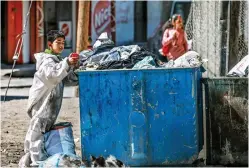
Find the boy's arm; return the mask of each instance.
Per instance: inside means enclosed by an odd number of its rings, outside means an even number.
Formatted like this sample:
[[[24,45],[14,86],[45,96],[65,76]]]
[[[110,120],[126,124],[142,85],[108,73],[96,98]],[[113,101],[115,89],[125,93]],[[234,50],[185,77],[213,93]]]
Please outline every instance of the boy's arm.
[[[78,76],[74,73],[74,69],[72,68],[71,68],[68,74],[64,79],[64,81],[63,79],[64,84],[72,86],[74,86],[78,85]]]
[[[53,87],[51,88],[55,87],[58,84],[68,75],[68,70],[69,72],[70,68],[68,64],[68,60],[67,58],[62,61],[58,63],[56,62],[51,58],[46,58],[48,59],[45,59],[39,68],[39,73],[38,73],[40,78],[48,88]]]

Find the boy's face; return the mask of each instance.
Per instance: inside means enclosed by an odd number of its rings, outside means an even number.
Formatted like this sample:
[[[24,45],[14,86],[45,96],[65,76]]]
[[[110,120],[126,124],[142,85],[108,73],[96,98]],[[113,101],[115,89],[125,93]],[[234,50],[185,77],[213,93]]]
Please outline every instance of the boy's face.
[[[52,42],[54,43],[48,42],[48,45],[49,49],[53,51],[53,53],[58,54],[62,53],[62,52],[64,49],[64,45],[65,41],[64,38],[60,37],[58,38],[54,41]]]

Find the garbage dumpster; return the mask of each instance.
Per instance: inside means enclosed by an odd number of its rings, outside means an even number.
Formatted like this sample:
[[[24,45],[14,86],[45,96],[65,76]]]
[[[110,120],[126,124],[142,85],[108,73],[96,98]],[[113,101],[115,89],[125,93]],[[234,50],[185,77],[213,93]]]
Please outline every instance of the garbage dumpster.
[[[176,68],[174,69],[155,69],[133,70],[117,70],[95,71],[83,71],[78,73],[79,77],[79,89],[80,111],[82,155],[83,159],[89,159],[90,155],[106,157],[112,155],[121,160],[127,165],[132,166],[180,165],[191,164],[197,157],[203,143],[202,134],[202,116],[200,94],[200,80],[201,74],[199,68]]]
[[[206,108],[205,112],[206,122],[206,144],[207,164],[214,165],[223,165],[244,166],[248,166],[248,78],[217,78],[203,79],[204,86],[205,90],[205,99],[204,104]]]

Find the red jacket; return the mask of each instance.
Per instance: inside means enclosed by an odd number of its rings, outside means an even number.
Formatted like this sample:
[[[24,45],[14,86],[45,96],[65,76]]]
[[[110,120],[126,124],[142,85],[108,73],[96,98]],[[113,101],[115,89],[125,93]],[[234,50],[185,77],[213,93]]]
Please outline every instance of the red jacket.
[[[188,51],[187,37],[185,32],[184,30],[180,30],[178,31],[172,28],[173,29],[166,29],[163,36],[162,43],[163,47],[165,45],[169,45],[169,51],[166,56],[170,59],[172,59],[174,60],[181,56]],[[173,35],[176,34],[175,36]]]

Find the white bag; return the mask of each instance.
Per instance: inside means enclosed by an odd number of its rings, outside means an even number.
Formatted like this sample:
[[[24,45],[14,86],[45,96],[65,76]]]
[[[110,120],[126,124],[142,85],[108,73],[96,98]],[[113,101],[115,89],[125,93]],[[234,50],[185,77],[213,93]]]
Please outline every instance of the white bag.
[[[238,63],[231,69],[227,75],[228,76],[240,76],[238,77],[248,76],[248,72],[246,73],[247,68],[248,70],[249,62],[249,55],[246,56]]]
[[[187,52],[178,58],[174,61],[174,67],[182,67],[186,68],[191,67],[199,67],[202,63],[201,58],[197,52],[193,51],[189,51]]]

